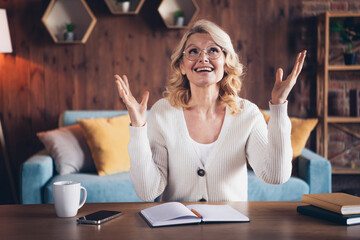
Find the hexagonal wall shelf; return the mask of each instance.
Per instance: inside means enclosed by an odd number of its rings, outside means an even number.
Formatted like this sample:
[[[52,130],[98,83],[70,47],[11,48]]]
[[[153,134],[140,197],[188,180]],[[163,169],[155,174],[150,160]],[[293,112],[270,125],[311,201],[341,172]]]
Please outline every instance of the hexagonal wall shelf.
[[[196,17],[198,15],[199,9],[198,5],[195,0],[162,0],[158,8],[158,11],[165,24],[168,28],[178,29],[185,28],[192,23],[192,22]],[[184,18],[182,24],[178,25],[175,18],[175,13],[179,10],[181,10]]]
[[[85,43],[90,35],[96,23],[96,19],[95,17],[86,3],[85,0],[51,0],[42,18],[42,21],[55,43],[67,44],[70,43]],[[74,27],[75,38],[71,38],[65,39],[65,35],[66,29],[65,25],[69,23],[73,23]]]
[[[105,2],[112,14],[123,14],[125,15],[138,14],[141,8],[145,1],[146,0],[132,0],[130,1],[130,5],[128,10],[124,10],[122,7],[122,2],[117,0],[104,0]]]

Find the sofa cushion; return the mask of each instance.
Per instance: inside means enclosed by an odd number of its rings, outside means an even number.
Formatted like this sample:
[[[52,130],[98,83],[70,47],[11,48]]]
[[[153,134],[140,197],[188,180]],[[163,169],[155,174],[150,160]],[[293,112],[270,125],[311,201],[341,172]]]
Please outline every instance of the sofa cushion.
[[[94,172],[96,171],[94,163],[88,146],[79,124],[75,125],[37,133],[37,135],[45,147],[48,152],[54,160],[57,172],[61,175],[78,172]]]
[[[79,173],[64,175],[58,175],[51,179],[46,185],[44,189],[44,203],[53,203],[52,186],[53,183],[59,181],[73,181],[80,182],[82,186],[86,188],[87,192],[87,203],[96,202],[141,202],[141,201],[136,194],[132,183],[130,179],[129,172],[124,172],[105,176],[99,176],[95,173],[93,174],[83,173]]]
[[[279,185],[275,185],[266,183],[256,176],[252,170],[248,170],[248,201],[301,201],[301,195],[309,193],[309,187],[307,183],[303,180],[299,178],[295,177],[291,177],[286,183]]]
[[[78,121],[84,132],[85,137],[90,148],[95,165],[99,175],[102,176],[119,172],[125,172],[130,170],[130,158],[128,154],[127,147],[130,138],[129,131],[129,126],[130,120],[129,115],[116,116],[118,117],[106,118],[80,119]]]
[[[124,110],[116,110],[118,111],[112,110],[67,110],[62,113],[59,117],[59,127],[67,126],[76,124],[78,123],[78,119],[101,118],[107,118],[124,115],[128,114],[128,111]]]
[[[293,153],[293,159],[297,158],[301,153],[305,146],[310,134],[315,127],[318,121],[318,119],[314,118],[309,119],[305,119],[290,117],[291,125],[292,125],[291,134],[291,138]],[[260,110],[262,113],[265,119],[265,120],[267,124],[270,118],[270,114],[263,110]]]

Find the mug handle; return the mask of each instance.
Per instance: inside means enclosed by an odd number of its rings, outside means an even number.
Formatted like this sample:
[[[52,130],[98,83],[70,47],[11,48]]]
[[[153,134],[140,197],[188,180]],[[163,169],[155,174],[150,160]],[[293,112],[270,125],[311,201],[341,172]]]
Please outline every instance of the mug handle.
[[[87,196],[87,192],[85,188],[81,186],[80,185],[80,189],[83,193],[83,196],[82,201],[81,201],[78,209],[80,209],[84,204],[86,200]]]

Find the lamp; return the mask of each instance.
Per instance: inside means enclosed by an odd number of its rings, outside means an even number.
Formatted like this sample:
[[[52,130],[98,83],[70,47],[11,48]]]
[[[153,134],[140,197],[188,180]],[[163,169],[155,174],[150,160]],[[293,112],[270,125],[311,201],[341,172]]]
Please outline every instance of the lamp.
[[[12,47],[11,42],[9,29],[7,19],[6,13],[5,9],[0,9],[0,37],[1,35],[0,42],[0,53],[11,53],[12,51]]]
[[[11,53],[13,49],[12,48],[9,29],[7,20],[6,11],[5,9],[0,9],[0,53]],[[7,152],[7,151],[4,134],[2,124],[2,120],[0,115],[0,145],[8,175],[10,182],[12,192],[14,201],[17,203],[18,202],[16,193],[15,186],[12,175],[9,158]]]

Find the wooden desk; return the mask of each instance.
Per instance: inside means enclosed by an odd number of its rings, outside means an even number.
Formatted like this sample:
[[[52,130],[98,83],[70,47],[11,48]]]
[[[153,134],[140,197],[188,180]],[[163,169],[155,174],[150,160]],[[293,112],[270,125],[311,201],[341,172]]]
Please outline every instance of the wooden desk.
[[[123,215],[99,226],[89,225],[78,225],[75,218],[57,218],[53,205],[0,205],[0,239],[34,239],[38,240],[47,239],[55,240],[82,239],[88,240],[95,239],[120,239],[124,240],[131,239],[154,239],[158,240],[179,239],[203,239],[210,240],[243,239],[260,240],[275,239],[298,239],[307,240],[314,239],[318,240],[323,239],[360,239],[360,225],[350,226],[341,226],[325,221],[298,214],[295,208],[302,203],[296,202],[236,202],[224,203],[219,202],[215,204],[229,204],[250,218],[251,223],[232,223],[187,225],[157,228],[150,228],[138,213],[142,209],[146,208],[159,203],[87,203],[80,210],[77,217],[99,210],[118,210],[123,211]]]

